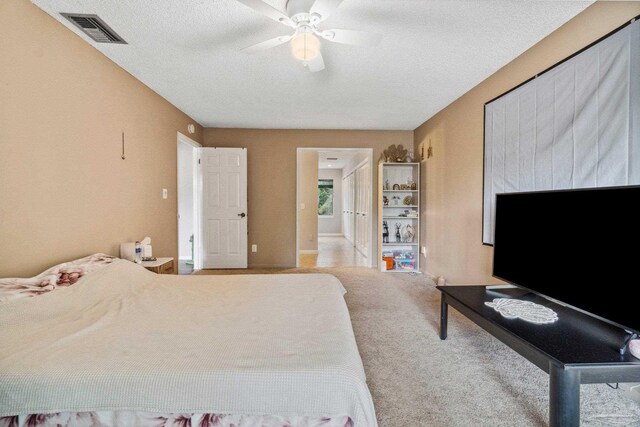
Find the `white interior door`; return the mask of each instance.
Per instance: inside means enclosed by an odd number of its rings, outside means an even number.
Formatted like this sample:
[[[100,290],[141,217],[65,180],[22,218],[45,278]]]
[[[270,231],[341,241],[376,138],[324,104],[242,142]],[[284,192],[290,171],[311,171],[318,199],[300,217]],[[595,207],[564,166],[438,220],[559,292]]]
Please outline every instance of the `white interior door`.
[[[247,151],[243,148],[201,148],[200,166],[202,177],[202,226],[203,234],[202,243],[203,251],[202,264],[203,268],[247,268]]]
[[[369,206],[370,188],[371,184],[370,179],[370,166],[368,161],[357,169],[355,174],[356,184],[356,247],[363,255],[368,256],[369,250]]]
[[[355,242],[355,238],[354,234],[355,226],[354,227],[355,219],[355,204],[354,179],[355,174],[351,173],[344,178],[345,186],[343,190],[343,204],[345,208],[344,213],[344,222],[343,227],[345,236],[353,245]]]
[[[348,200],[349,198],[348,193],[349,189],[348,182],[348,178],[343,176],[342,183],[342,205],[343,209],[342,214],[342,226],[343,234],[346,239],[351,240],[350,236],[349,221],[349,207]]]

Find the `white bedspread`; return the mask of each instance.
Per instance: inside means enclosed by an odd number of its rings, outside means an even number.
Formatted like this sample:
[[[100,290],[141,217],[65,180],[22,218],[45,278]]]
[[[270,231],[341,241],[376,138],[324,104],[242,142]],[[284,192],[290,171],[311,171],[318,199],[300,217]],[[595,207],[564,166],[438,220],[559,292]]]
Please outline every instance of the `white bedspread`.
[[[296,415],[320,417],[349,415],[357,426],[377,426],[374,409],[343,296],[344,288],[334,276],[321,274],[285,275],[187,276],[157,275],[127,261],[120,260],[85,277],[75,285],[39,296],[0,304],[0,416],[64,411],[125,410],[160,412]]]

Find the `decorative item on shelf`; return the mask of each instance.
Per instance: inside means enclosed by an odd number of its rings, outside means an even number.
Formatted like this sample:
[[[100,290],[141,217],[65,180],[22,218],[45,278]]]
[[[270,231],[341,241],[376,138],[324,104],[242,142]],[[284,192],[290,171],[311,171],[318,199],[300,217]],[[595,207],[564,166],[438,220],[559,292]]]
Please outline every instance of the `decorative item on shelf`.
[[[385,182],[384,189],[385,190],[390,190],[390,186],[388,178]]]
[[[403,200],[403,204],[406,205],[413,205],[413,197],[409,195],[410,196],[406,196]]]
[[[386,251],[382,253],[382,258],[385,263],[385,269],[388,270],[392,270],[394,267],[394,256],[393,252],[389,251]]]
[[[388,225],[386,221],[383,221],[383,243],[389,243],[389,230]]]
[[[383,202],[384,206],[389,206],[389,200],[387,196],[383,196]]]
[[[393,190],[400,190],[400,185],[398,184],[394,184],[393,186]]]
[[[414,190],[418,187],[417,186],[414,180],[413,181],[413,177],[408,177],[407,180],[407,189],[410,190]]]
[[[401,143],[397,147],[393,144],[387,148],[383,153],[385,162],[399,162],[401,163],[405,161],[407,155],[407,151]]]
[[[408,212],[407,217],[412,218],[418,218],[418,211],[414,210]]]
[[[403,233],[403,242],[406,243],[412,243],[415,235],[415,230],[412,224],[407,224]]]
[[[413,161],[413,150],[409,149],[408,152],[407,157],[406,155],[405,162],[408,163],[412,163]]]
[[[400,231],[402,225],[401,223],[397,223],[395,224],[396,230],[395,236],[396,240],[396,243],[402,243],[402,237]]]
[[[396,205],[400,205],[399,204],[400,197],[398,196],[394,196],[392,197],[393,201],[393,205],[398,206]]]
[[[408,188],[407,189],[407,184],[400,184],[400,190],[407,190]]]
[[[408,211],[406,210],[402,213],[398,214],[399,217],[407,217],[407,215]]]

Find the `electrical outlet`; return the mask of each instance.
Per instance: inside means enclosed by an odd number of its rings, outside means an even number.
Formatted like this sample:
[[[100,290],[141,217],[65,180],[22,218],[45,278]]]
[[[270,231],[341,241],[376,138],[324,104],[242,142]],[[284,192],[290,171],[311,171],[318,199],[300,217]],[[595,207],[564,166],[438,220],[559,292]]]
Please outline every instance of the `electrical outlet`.
[[[162,190],[162,197],[163,199],[167,199],[168,197],[168,190],[164,188]]]
[[[426,246],[422,246],[421,248],[421,252],[424,257],[426,257],[427,253],[427,249]]]
[[[314,241],[314,236],[315,235],[311,234],[309,236],[309,241]]]
[[[253,253],[257,253],[257,244],[252,244],[251,247],[251,249]]]
[[[303,210],[304,210],[306,206],[305,203],[301,203],[300,207],[302,211]]]

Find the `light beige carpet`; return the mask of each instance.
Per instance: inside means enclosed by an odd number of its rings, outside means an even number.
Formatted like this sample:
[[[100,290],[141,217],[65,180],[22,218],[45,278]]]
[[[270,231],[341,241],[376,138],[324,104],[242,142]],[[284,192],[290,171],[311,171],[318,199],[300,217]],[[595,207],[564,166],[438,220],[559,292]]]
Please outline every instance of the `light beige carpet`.
[[[268,273],[328,272],[339,278],[347,289],[346,300],[381,427],[446,426],[546,426],[548,417],[548,375],[452,309],[449,318],[449,338],[442,342],[438,336],[439,308],[439,293],[431,282],[421,275],[387,274],[364,268],[330,268],[313,270],[235,270],[222,272],[229,274]],[[582,426],[640,426],[640,404],[629,396],[625,387],[615,390],[603,384],[581,386]],[[209,271],[195,274],[217,274],[221,272]]]

